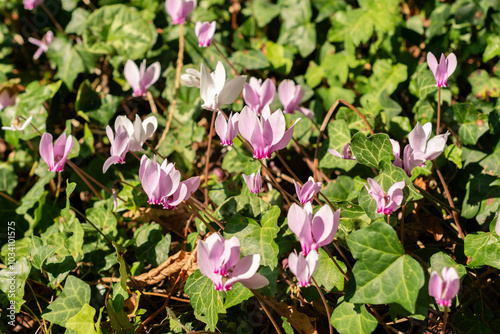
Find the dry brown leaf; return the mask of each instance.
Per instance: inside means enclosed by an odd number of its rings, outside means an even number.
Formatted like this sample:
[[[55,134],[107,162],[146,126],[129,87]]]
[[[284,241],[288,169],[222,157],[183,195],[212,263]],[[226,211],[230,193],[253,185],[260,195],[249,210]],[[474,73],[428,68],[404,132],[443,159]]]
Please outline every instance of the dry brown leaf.
[[[425,228],[427,232],[431,233],[436,241],[440,241],[442,239],[443,235],[443,228],[441,223],[442,221],[437,217],[433,215],[420,214],[415,216],[421,225]]]
[[[198,269],[198,266],[196,262],[196,250],[192,252],[186,252],[182,250],[171,256],[158,267],[153,269],[148,272],[131,278],[141,287],[142,287],[159,283],[170,277],[176,278],[181,271],[185,271],[188,276]],[[128,284],[131,286],[134,284]]]
[[[313,323],[316,319],[311,318],[307,315],[298,311],[294,306],[288,305],[284,303],[281,303],[269,298],[264,298],[265,302],[276,312],[281,316],[286,318],[289,323],[300,333],[309,334],[318,334],[318,333]]]

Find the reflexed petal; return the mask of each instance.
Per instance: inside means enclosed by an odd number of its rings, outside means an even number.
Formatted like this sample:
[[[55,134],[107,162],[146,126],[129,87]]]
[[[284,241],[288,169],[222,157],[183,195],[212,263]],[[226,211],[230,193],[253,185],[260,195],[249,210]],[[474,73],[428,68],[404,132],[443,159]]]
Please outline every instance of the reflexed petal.
[[[153,135],[153,134],[156,130],[158,126],[158,122],[155,116],[151,116],[147,118],[142,123],[142,125],[145,133],[144,137],[145,135],[144,141]]]
[[[127,81],[130,85],[134,92],[138,92],[141,88],[140,83],[141,79],[139,69],[135,63],[135,62],[129,59],[126,63],[124,69],[124,75]]]
[[[244,279],[240,278],[239,281],[242,285],[250,289],[258,289],[268,285],[269,283],[268,279],[264,276],[260,274],[256,273],[251,277],[247,279]]]
[[[282,81],[278,87],[278,95],[280,100],[283,105],[285,110],[288,111],[290,103],[293,101],[295,92],[295,84],[292,80],[286,79]]]
[[[340,158],[344,158],[343,155],[342,155],[337,151],[334,149],[328,149],[328,152],[331,154]]]
[[[441,300],[442,293],[443,289],[443,282],[441,278],[436,271],[433,271],[429,280],[429,286],[428,284],[429,291],[429,295],[433,297],[438,301]]]
[[[455,70],[457,66],[457,59],[454,53],[450,53],[446,59],[447,65],[447,75],[448,77],[452,75]]]
[[[120,162],[121,158],[120,156],[110,156],[105,162],[103,165],[103,174],[106,173],[106,172],[112,164],[116,164]]]
[[[228,240],[225,240],[224,245],[224,249],[223,253],[220,258],[220,265],[224,266],[225,272],[237,264],[240,259],[240,243],[237,237],[234,236]]]
[[[329,206],[325,205],[319,209],[312,219],[311,230],[312,234],[317,245],[316,249],[323,246],[330,244],[333,240],[337,231],[335,227],[334,220],[334,214]]]
[[[409,143],[411,147],[414,151],[425,152],[427,142],[426,133],[418,121],[417,124],[413,130],[409,133],[408,137]]]
[[[46,162],[49,167],[49,169],[53,167],[54,165],[54,155],[53,138],[51,134],[47,132],[45,132],[42,136],[39,147],[39,152],[42,159]]]
[[[432,133],[432,123],[430,122],[426,122],[422,127],[424,131],[426,136],[426,140],[428,140],[430,137]]]
[[[274,83],[271,79],[269,79],[269,78],[265,80],[260,89],[260,102],[261,106],[268,105],[269,105],[273,102],[276,92],[276,87]]]
[[[447,138],[449,134],[449,132],[447,132],[447,133],[433,137],[428,143],[427,145],[427,149],[425,153],[425,159],[428,160],[432,160],[436,158],[444,151],[446,144]]]
[[[216,132],[219,137],[223,142],[227,141],[227,129],[228,125],[225,118],[220,111],[219,111],[215,121],[215,126]]]
[[[150,65],[145,72],[143,78],[141,78],[141,86],[142,86],[144,90],[146,90],[158,80],[160,76],[161,72],[161,67],[159,62],[157,61]]]
[[[277,111],[270,115],[270,116],[263,124],[263,134],[266,141],[266,144],[270,146],[275,144],[279,142],[282,138],[285,132],[286,128],[286,123],[285,118],[281,110],[277,110]]]
[[[495,227],[495,231],[498,237],[499,236],[500,238],[500,214],[499,214],[497,219]]]
[[[428,65],[432,72],[434,76],[436,76],[436,72],[438,65],[438,63],[436,57],[430,52],[428,52],[427,55],[427,61]]]
[[[260,113],[260,101],[259,96],[255,90],[253,89],[251,85],[245,82],[242,94],[243,94],[243,98],[245,102],[254,112],[259,113]],[[255,78],[250,78],[253,79]]]
[[[272,152],[283,149],[288,145],[291,140],[293,135],[293,131],[294,127],[300,119],[299,117],[294,123],[284,134],[280,141],[278,142],[270,148],[271,153]],[[279,109],[278,111],[282,112]]]
[[[241,92],[244,84],[246,80],[246,76],[236,76],[236,77],[227,82],[223,87],[218,96],[218,100],[219,106],[222,105],[231,104],[234,102]]]
[[[119,131],[117,130],[121,127],[127,132],[129,136],[132,136],[134,132],[134,126],[132,122],[125,116],[118,116],[115,121],[114,125],[115,131]]]
[[[259,120],[256,114],[249,107],[245,106],[240,113],[239,119],[239,123],[246,126],[239,127],[239,131],[244,139],[250,142],[253,135],[254,131],[261,131],[255,128],[259,126]]]
[[[211,75],[203,64],[201,64],[200,71],[200,95],[202,99],[203,99],[205,104],[213,104],[214,100],[214,98],[217,92],[216,91],[215,83]]]

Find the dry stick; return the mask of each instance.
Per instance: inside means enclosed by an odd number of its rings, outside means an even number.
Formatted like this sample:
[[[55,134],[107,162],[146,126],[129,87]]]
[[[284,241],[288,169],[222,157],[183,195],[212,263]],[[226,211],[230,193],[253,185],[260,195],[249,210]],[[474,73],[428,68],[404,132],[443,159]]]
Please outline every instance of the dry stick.
[[[184,47],[184,36],[183,31],[184,23],[179,24],[179,49],[177,62],[176,67],[175,87],[172,103],[171,102],[169,117],[166,126],[165,130],[164,130],[160,139],[156,147],[158,149],[163,141],[165,140],[167,134],[168,134],[173,117],[175,111],[176,105],[176,101],[179,89],[180,83],[180,79],[182,68],[183,63]]]
[[[51,21],[53,22],[56,27],[62,34],[66,36],[66,34],[63,28],[62,27],[56,20],[45,5],[46,4],[41,3],[40,5],[41,7],[45,12],[48,16]]]
[[[435,160],[432,160],[432,163],[437,173],[443,187],[448,200],[450,206],[454,209],[455,209],[455,205],[454,204],[450,193],[447,185],[438,167],[435,162]],[[453,210],[452,213],[458,232],[460,238],[464,240],[465,237],[460,224],[457,211]]]
[[[459,210],[455,208],[451,207],[446,203],[435,197],[431,194],[422,188],[415,184],[414,183],[415,188],[417,188],[421,194],[425,197],[429,199],[433,202],[437,203],[441,205],[447,209],[451,211],[454,211],[459,212]]]
[[[203,207],[199,205],[194,201],[193,202],[190,198],[186,201],[191,204],[194,208],[196,208],[200,210],[210,218],[223,230],[226,228],[222,225],[222,224],[206,211]],[[215,231],[211,226],[207,225],[207,227],[209,227],[212,232],[216,232]]]
[[[439,135],[440,131],[441,112],[441,87],[438,87],[438,110],[437,121],[436,136]]]
[[[32,293],[39,310],[41,315],[43,313],[42,309],[39,303],[35,293],[28,280],[26,280],[26,282]],[[49,333],[47,331],[46,323],[44,318],[42,318],[43,328],[44,326],[45,332],[45,333]]]
[[[253,289],[251,289],[251,290],[258,301],[264,310],[266,314],[272,323],[276,331],[276,333],[281,334],[283,334],[282,333],[278,325],[275,320],[271,315],[268,309],[265,305],[265,302],[261,297],[260,293]]]
[[[328,255],[332,260],[339,270],[343,275],[347,282],[348,280],[349,282],[349,277],[340,266],[329,250],[326,246],[323,246],[322,248]],[[351,271],[352,269],[352,268],[345,257],[341,255],[346,263],[346,264]]]
[[[367,127],[371,135],[375,134],[372,128],[366,118],[359,110],[349,103],[347,101],[340,99],[340,102],[346,106],[350,109],[354,111],[363,121]]]
[[[296,152],[302,155],[303,156],[303,160],[307,165],[311,172],[314,172],[314,163],[310,158],[302,147],[298,142],[296,139],[292,138],[293,142],[292,145]],[[321,170],[317,170],[319,176],[327,182],[330,182],[330,180]]]
[[[300,204],[298,200],[283,189],[278,183],[272,174],[270,169],[263,163],[261,159],[258,159],[261,165],[266,171],[275,187],[282,193],[284,198],[286,201],[288,206],[292,205],[291,204],[288,198],[289,197],[290,199],[298,204]]]
[[[327,303],[323,293],[313,276],[311,278],[319,293],[324,304],[327,315],[329,326],[329,328],[330,334],[333,334],[333,328],[331,322],[331,315],[330,310]]]
[[[198,218],[206,225],[210,232],[217,233],[217,231],[211,226],[210,225],[197,211],[196,213],[196,209],[193,205],[191,208],[192,203],[189,203],[189,205],[186,204],[187,207],[192,209],[191,210],[192,214],[193,214]]]
[[[205,184],[204,193],[205,199],[203,204],[208,205],[209,198],[208,197],[208,172],[209,168],[210,156],[212,137],[212,134],[214,126],[214,123],[216,115],[216,110],[214,110],[212,114],[212,116],[208,137],[208,145],[207,149],[204,173]]]
[[[92,185],[87,179],[80,171],[79,168],[73,168],[73,169],[78,175],[86,184],[92,191],[100,200],[103,200],[103,198]],[[75,167],[77,166],[73,164],[73,166],[69,165],[72,167],[75,166]],[[67,163],[69,162],[68,160]]]
[[[148,90],[146,94],[147,95],[147,99],[150,105],[151,110],[153,114],[157,114],[158,112],[154,99],[150,91]]]
[[[313,177],[316,182],[317,178],[317,174],[316,176],[318,164],[318,156],[317,158],[319,148],[319,144],[321,137],[325,130],[329,121],[338,105],[341,101],[337,99],[336,101],[331,107],[327,113],[327,114],[320,128],[320,130],[319,134],[317,138],[314,157],[314,164]]]
[[[87,173],[72,162],[68,160],[66,161],[68,164],[68,165],[76,171],[77,168],[83,175],[84,175],[93,182],[100,187],[110,194],[112,194],[112,192],[110,189],[103,185],[94,178]]]
[[[301,181],[291,169],[286,162],[281,156],[277,150],[276,153],[276,154],[279,159],[284,166],[287,170],[297,182],[301,187],[303,184]]]
[[[443,325],[442,329],[441,334],[445,334],[446,330],[447,321],[448,317],[448,307],[445,307],[444,319],[443,320]]]
[[[339,246],[334,241],[333,244],[337,251],[341,256],[345,262],[347,266],[349,271],[352,271],[352,267],[347,258]]]

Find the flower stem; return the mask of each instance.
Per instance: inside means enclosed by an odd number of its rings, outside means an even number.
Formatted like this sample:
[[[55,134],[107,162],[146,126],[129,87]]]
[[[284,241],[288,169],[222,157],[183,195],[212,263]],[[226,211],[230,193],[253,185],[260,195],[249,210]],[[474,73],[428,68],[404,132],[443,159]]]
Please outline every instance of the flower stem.
[[[228,65],[229,65],[233,74],[234,75],[238,74],[238,73],[231,62],[228,59],[221,51],[218,47],[216,41],[213,41],[212,45],[213,44],[217,51]]]
[[[333,334],[333,328],[331,322],[331,315],[330,310],[327,303],[323,293],[313,276],[311,278],[319,293],[324,304],[327,315],[329,326],[329,328],[330,334]]]
[[[438,99],[437,120],[436,135],[439,135],[440,131],[441,111],[441,87],[438,87]]]
[[[208,142],[206,158],[205,164],[204,177],[205,184],[204,195],[205,198],[204,205],[208,205],[209,200],[208,195],[208,175],[210,156],[212,138],[212,134],[214,126],[214,123],[216,115],[216,110],[214,110],[212,114],[211,124],[210,127],[208,137]]]
[[[176,66],[176,73],[174,89],[175,89],[173,99],[170,106],[170,111],[167,123],[164,131],[156,147],[158,149],[163,141],[165,140],[167,134],[168,134],[173,117],[175,111],[176,105],[176,101],[179,89],[180,83],[180,78],[183,64],[184,46],[184,34],[183,30],[184,26],[184,22],[179,25],[179,49],[177,61]]]
[[[260,293],[253,289],[251,289],[252,292],[264,310],[266,314],[272,323],[276,331],[276,333],[281,334],[283,334],[282,333],[278,325],[275,320],[271,315],[268,309],[265,305],[264,299],[263,301],[262,299],[264,298]]]
[[[448,307],[445,307],[444,317],[443,322],[442,331],[441,329],[441,334],[444,334],[446,332],[446,328],[448,316]]]
[[[45,5],[46,4],[41,3],[40,6],[45,12],[48,16],[51,21],[53,22],[56,27],[62,34],[66,36],[66,34],[63,28],[62,27],[53,16]]]

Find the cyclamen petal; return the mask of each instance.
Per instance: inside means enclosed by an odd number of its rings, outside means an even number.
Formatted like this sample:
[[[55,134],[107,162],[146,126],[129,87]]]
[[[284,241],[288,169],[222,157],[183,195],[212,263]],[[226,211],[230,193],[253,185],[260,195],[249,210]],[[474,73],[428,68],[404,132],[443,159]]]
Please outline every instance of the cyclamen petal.
[[[204,22],[198,21],[195,25],[195,33],[198,39],[199,45],[201,47],[209,47],[213,39],[216,27],[216,22],[214,21],[210,22]]]
[[[13,93],[12,97],[7,89],[5,89],[1,91],[0,96],[0,110],[1,110],[8,106],[11,106],[16,104],[16,95],[14,94]]]
[[[23,0],[24,6],[26,10],[32,10],[39,6],[39,5],[43,3],[43,0]]]
[[[406,185],[404,181],[397,182],[391,186],[386,194],[383,190],[381,186],[374,179],[368,178],[367,180],[370,187],[369,189],[367,185],[364,186],[367,190],[369,195],[373,197],[377,204],[377,213],[382,213],[386,215],[390,215],[390,214],[399,208],[403,200],[403,190]]]
[[[46,132],[42,136],[40,143],[39,150],[41,158],[46,162],[49,167],[49,171],[54,172],[59,172],[64,169],[64,165],[70,152],[73,147],[73,139],[71,135],[68,136],[64,133],[60,135],[54,144],[52,142],[52,135]]]
[[[184,23],[186,19],[196,6],[197,5],[196,0],[166,0],[165,4],[166,10],[169,15],[172,19],[172,24],[179,24]]]
[[[262,179],[260,174],[260,170],[256,172],[258,173],[253,173],[249,175],[242,174],[243,178],[249,189],[251,193],[259,193],[261,192],[262,184]]]
[[[161,71],[160,63],[156,62],[152,64],[146,69],[146,60],[144,59],[141,64],[139,69],[133,60],[129,59],[126,63],[124,70],[124,75],[127,81],[130,85],[133,90],[133,97],[145,96],[149,87],[155,83],[159,79]]]
[[[311,279],[313,275],[317,268],[319,256],[316,251],[312,251],[306,256],[299,254],[295,252],[290,254],[288,258],[288,263],[289,267],[292,272],[297,278],[299,287],[307,287],[311,285]]]
[[[276,92],[276,87],[273,81],[268,78],[262,84],[262,79],[258,79],[251,77],[248,83],[244,83],[243,94],[243,98],[248,107],[253,110],[256,114],[260,114],[263,108],[271,104],[274,99]]]
[[[355,156],[353,156],[350,147],[350,143],[346,143],[343,147],[343,154],[341,154],[337,151],[334,149],[328,149],[328,152],[333,155],[341,158],[347,160],[356,160]]]
[[[312,202],[313,198],[314,195],[318,193],[321,189],[322,184],[320,183],[322,182],[314,182],[314,179],[311,177],[309,177],[308,181],[302,185],[302,188],[295,180],[294,183],[297,195],[301,204],[304,204],[308,202]]]
[[[446,59],[442,53],[438,64],[436,57],[430,52],[427,52],[427,61],[428,65],[432,72],[435,78],[436,82],[436,87],[446,87],[448,78],[450,77],[455,70],[457,65],[457,60],[456,56],[451,52]]]
[[[37,46],[38,46],[38,48],[33,57],[33,59],[37,60],[41,56],[43,52],[47,52],[52,42],[53,42],[54,36],[53,32],[49,30],[42,38],[42,40],[38,40],[32,37],[28,38],[28,41],[33,44]]]
[[[498,237],[499,236],[500,238],[500,215],[499,213],[495,226],[495,231]]]
[[[225,240],[219,234],[214,233],[205,240],[198,243],[198,265],[201,273],[210,279],[214,284],[215,289],[221,291],[229,291],[236,282],[240,282],[245,286],[251,289],[256,289],[261,288],[270,283],[267,279],[261,275],[256,273],[260,265],[260,254],[255,254],[246,256],[240,259],[239,241],[235,236],[229,240]]]
[[[227,122],[222,112],[218,112],[218,115],[215,121],[215,126],[216,132],[221,140],[221,144],[224,146],[228,146],[233,144],[234,139],[238,134],[238,126],[239,114],[233,114],[232,111]]]
[[[443,307],[450,307],[453,299],[457,294],[459,290],[460,286],[460,279],[454,267],[443,267],[441,275],[442,277],[435,271],[432,272],[429,282],[429,295],[435,298],[437,304]]]

